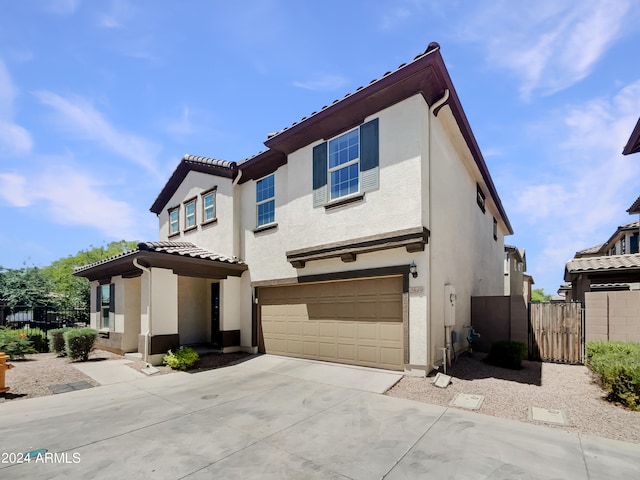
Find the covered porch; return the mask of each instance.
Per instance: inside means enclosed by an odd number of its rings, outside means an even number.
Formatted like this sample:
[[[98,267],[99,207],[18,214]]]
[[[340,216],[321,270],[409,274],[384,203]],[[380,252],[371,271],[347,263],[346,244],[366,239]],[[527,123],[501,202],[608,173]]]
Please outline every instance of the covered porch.
[[[91,283],[91,326],[99,331],[98,346],[118,353],[139,352],[147,363],[159,364],[167,350],[186,345],[207,343],[222,351],[232,351],[240,349],[240,322],[241,276],[248,267],[244,262],[208,251],[186,242],[143,242],[135,250],[76,269],[75,275],[87,278]]]

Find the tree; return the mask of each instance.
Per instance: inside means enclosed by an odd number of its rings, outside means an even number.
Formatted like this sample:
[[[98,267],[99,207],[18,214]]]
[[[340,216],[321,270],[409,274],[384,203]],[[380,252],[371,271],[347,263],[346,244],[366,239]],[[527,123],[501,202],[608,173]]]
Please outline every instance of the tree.
[[[24,267],[20,269],[0,269],[0,297],[7,305],[11,307],[27,305],[30,306],[51,306],[56,303],[56,299],[55,295],[51,295],[53,288],[53,283],[43,270],[37,267]]]
[[[76,254],[55,261],[49,266],[44,268],[45,273],[51,280],[53,284],[53,292],[61,296],[68,305],[88,305],[90,296],[89,280],[81,277],[77,277],[73,275],[75,268],[90,264],[129,251],[133,250],[137,247],[138,241],[129,241],[121,240],[112,242],[105,246],[96,247],[92,246],[90,249],[81,251]]]
[[[532,291],[532,295],[531,302],[534,303],[538,303],[549,302],[551,298],[551,295],[546,295],[543,288],[539,288],[537,289],[533,289]]]

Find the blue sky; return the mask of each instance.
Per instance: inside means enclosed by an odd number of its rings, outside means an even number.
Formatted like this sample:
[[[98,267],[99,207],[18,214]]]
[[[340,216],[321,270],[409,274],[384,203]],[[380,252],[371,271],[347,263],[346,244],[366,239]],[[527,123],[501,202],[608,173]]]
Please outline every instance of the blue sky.
[[[238,162],[262,150],[268,133],[277,131],[425,51],[430,41],[437,41],[515,231],[505,242],[527,249],[528,268],[538,286],[553,294],[562,280],[564,264],[576,251],[605,241],[619,224],[634,220],[625,211],[640,193],[640,156],[620,154],[640,114],[640,2],[629,0],[536,1],[533,9],[527,1],[384,0],[311,2],[287,0],[169,2],[165,0],[113,1],[37,0],[26,2],[3,2],[0,24],[0,209],[3,219],[0,235],[0,263],[3,267],[44,266],[57,259],[114,240],[157,240],[157,218],[148,209],[185,152]]]

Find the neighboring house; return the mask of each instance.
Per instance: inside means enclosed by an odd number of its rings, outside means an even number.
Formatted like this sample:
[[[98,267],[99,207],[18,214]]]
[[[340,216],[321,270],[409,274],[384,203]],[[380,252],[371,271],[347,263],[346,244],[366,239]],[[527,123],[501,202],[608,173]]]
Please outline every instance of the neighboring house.
[[[532,288],[535,283],[533,277],[530,275],[525,273],[523,276],[523,294],[526,306],[530,303],[532,298]]]
[[[504,236],[514,233],[435,42],[422,55],[267,138],[265,152],[238,163],[185,155],[150,209],[158,215],[160,241],[141,243],[137,250],[81,268],[75,274],[91,280],[92,326],[101,329],[100,343],[116,351],[139,351],[148,362],[158,363],[167,348],[210,341],[224,351],[242,350],[425,373],[442,361],[442,351],[455,331],[459,340],[452,348],[463,349],[472,296],[503,295]]]
[[[524,295],[524,273],[526,270],[526,254],[524,249],[518,249],[517,247],[509,245],[505,245],[504,250],[504,295],[508,296],[515,295]]]

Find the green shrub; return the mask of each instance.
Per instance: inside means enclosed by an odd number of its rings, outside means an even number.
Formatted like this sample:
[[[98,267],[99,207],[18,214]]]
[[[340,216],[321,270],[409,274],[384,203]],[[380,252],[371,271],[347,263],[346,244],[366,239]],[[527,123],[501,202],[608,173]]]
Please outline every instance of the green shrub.
[[[13,330],[5,328],[0,328],[0,352],[4,352],[9,356],[11,360],[24,358],[25,354],[37,353],[28,337],[26,333],[19,330]]]
[[[634,342],[612,342],[601,341],[597,342],[589,342],[586,347],[586,366],[595,373],[601,386],[608,394],[608,400],[619,402],[633,410],[640,410],[640,343]]]
[[[88,360],[89,354],[94,347],[98,332],[91,328],[72,328],[63,333],[66,355],[73,360],[80,359],[82,362]]]
[[[49,351],[56,353],[61,356],[66,354],[65,340],[63,336],[65,332],[70,330],[70,327],[66,327],[62,328],[54,329],[48,331]]]
[[[526,355],[527,347],[524,343],[507,340],[493,342],[489,355],[485,359],[488,363],[505,368],[512,369],[522,369],[522,362]]]
[[[37,353],[46,353],[49,351],[47,339],[47,334],[41,329],[36,327],[31,328],[26,327],[20,330],[20,331],[26,334],[28,339],[32,342],[33,347]]]
[[[194,366],[199,359],[198,353],[193,349],[189,347],[180,347],[174,354],[170,349],[165,355],[162,362],[173,369],[184,371]]]

